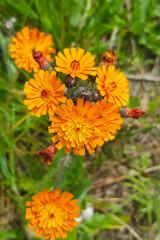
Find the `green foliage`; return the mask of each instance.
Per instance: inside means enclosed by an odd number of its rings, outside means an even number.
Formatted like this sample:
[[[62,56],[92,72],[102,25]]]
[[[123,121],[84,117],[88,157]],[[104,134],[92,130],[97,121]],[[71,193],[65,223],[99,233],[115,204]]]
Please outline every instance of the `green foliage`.
[[[130,99],[128,103],[128,107],[130,108],[134,108],[133,109],[137,107],[138,107],[139,103],[139,101],[138,97],[134,97]]]
[[[18,230],[1,230],[0,233],[0,240],[16,239],[23,240],[24,238],[24,234],[22,230],[20,229],[16,229]]]
[[[93,230],[97,228],[102,229],[113,229],[115,226],[115,228],[121,225],[117,224],[117,221],[114,220],[110,214],[106,215],[106,214],[99,213],[95,213],[91,220],[86,223],[86,224],[89,228],[93,229]],[[124,217],[123,217],[124,220],[128,219]]]
[[[149,112],[152,113],[155,111],[160,103],[160,97],[157,98],[157,99],[149,104]]]
[[[30,0],[28,1],[24,0],[18,1],[16,3],[10,0],[2,0],[0,6],[2,10],[1,12],[0,19],[4,21],[13,15],[18,20],[15,24],[16,31],[21,29],[24,25],[35,26],[41,30],[52,34],[54,38],[56,49],[61,50],[65,47],[76,45],[92,51],[94,53],[107,51],[106,50],[110,44],[116,45],[118,56],[121,56],[118,63],[127,66],[134,63],[133,59],[136,57],[138,63],[142,64],[144,60],[144,52],[143,48],[151,50],[156,54],[160,54],[159,50],[160,48],[159,37],[160,31],[156,17],[159,17],[159,13],[158,9],[160,8],[158,0],[143,0],[129,1],[130,7],[127,7],[125,0],[115,0],[113,5],[112,1],[105,0],[99,1],[87,0],[79,1],[75,0],[59,1]],[[136,56],[133,56],[133,49],[130,47],[132,35],[137,47],[136,52]],[[114,31],[117,31],[114,39],[109,38]],[[105,40],[101,40],[103,35]],[[140,66],[135,66],[139,69]]]
[[[139,173],[137,173],[136,176],[129,176],[128,178],[131,182],[124,183],[126,184],[126,185],[134,190],[134,195],[133,193],[130,199],[131,200],[133,200],[139,203],[139,211],[140,217],[143,217],[145,215],[147,216],[149,224],[151,224],[153,220],[152,218],[153,216],[153,211],[157,218],[157,222],[159,222],[160,216],[159,210],[158,210],[160,203],[159,195],[160,189],[160,185],[158,184],[157,186],[157,182],[151,178],[147,178],[142,175]],[[159,224],[158,227],[160,226]]]
[[[146,53],[150,52],[155,55],[160,55],[160,30],[159,26],[160,10],[160,5],[159,0],[129,0],[130,7],[125,6],[127,1],[123,0],[101,0],[64,0],[56,1],[34,0],[0,0],[0,7],[0,103],[0,120],[1,124],[0,135],[0,165],[2,176],[1,185],[5,186],[5,193],[15,203],[21,218],[20,228],[12,230],[4,230],[0,231],[0,240],[15,239],[29,239],[24,230],[26,223],[24,219],[25,211],[25,202],[30,199],[32,195],[44,189],[52,190],[57,175],[64,157],[64,151],[57,151],[52,166],[44,166],[41,160],[36,157],[36,152],[48,146],[50,142],[51,134],[47,133],[49,124],[48,116],[38,118],[28,115],[29,113],[23,103],[24,97],[22,93],[25,81],[31,78],[32,74],[27,73],[23,70],[18,70],[17,67],[10,58],[9,48],[9,44],[13,35],[27,25],[31,28],[35,26],[40,30],[52,34],[57,52],[65,47],[76,46],[96,54],[106,51],[112,45],[118,56],[118,65],[131,72],[142,69],[146,65],[153,62],[153,57],[146,57]],[[130,201],[138,203],[139,217],[148,216],[148,222],[152,224],[154,222],[153,215],[154,213],[160,233],[160,215],[159,206],[160,202],[159,197],[160,185],[154,178],[143,176],[143,170],[150,165],[150,154],[143,154],[139,160],[139,168],[142,172],[134,176],[129,176],[127,186],[133,190],[133,194],[122,204],[116,205],[91,201],[104,208],[110,209],[111,214],[107,214],[96,212],[92,218],[87,222],[82,222],[73,232],[68,234],[67,240],[89,240],[96,236],[96,240],[102,239],[97,233],[101,229],[114,229],[121,226],[112,217],[112,213],[117,214],[119,218],[125,222],[129,221],[128,216],[125,216],[124,209]],[[80,200],[81,209],[85,208],[88,198],[86,197],[93,181],[90,172],[90,178],[83,164],[85,160],[83,157],[74,157],[72,156],[67,158],[64,169],[58,183],[57,187],[73,193],[76,198]],[[122,129],[121,133],[117,134],[117,142],[120,142],[121,146],[112,146],[109,142],[103,146],[103,154],[99,154],[98,158],[93,159],[93,165],[91,171],[98,167],[109,158],[120,162],[123,155],[130,161],[126,164],[135,163],[133,158],[125,153],[124,148],[125,144],[133,144],[134,134],[130,129]],[[12,30],[5,29],[5,21],[11,17],[15,17],[16,21]],[[149,104],[149,112],[152,113],[156,110],[160,102],[160,98],[158,98]],[[129,100],[128,106],[135,109],[139,103],[138,97],[134,97]],[[153,128],[152,124],[144,120],[144,132]],[[136,47],[134,52],[133,42]],[[32,240],[37,238],[29,238]]]

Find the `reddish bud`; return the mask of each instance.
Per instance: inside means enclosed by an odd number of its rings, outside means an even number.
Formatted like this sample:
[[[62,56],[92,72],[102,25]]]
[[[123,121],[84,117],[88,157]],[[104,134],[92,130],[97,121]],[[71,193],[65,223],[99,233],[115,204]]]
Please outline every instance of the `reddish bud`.
[[[109,66],[109,65],[113,64],[113,62],[117,60],[117,56],[115,52],[111,50],[108,50],[108,53],[106,52],[98,54],[104,56],[102,60],[103,61],[101,61],[99,66],[101,67],[103,65]]]
[[[146,112],[139,110],[141,109],[133,109],[125,107],[124,107],[122,111],[121,109],[121,113],[122,117],[130,117],[136,119],[138,119],[142,117],[145,113]]]
[[[69,75],[67,75],[65,80],[65,84],[67,88],[71,88],[75,86],[77,84],[78,78],[77,77],[73,78]]]
[[[38,152],[37,155],[39,157],[43,157],[44,159],[43,163],[50,165],[51,165],[54,159],[54,157],[57,151],[57,148],[56,148],[54,143],[52,143],[49,145],[50,146]]]
[[[53,70],[54,70],[51,64],[43,55],[41,51],[33,51],[33,54],[32,55],[35,61],[37,62],[41,69],[47,70],[51,72]]]

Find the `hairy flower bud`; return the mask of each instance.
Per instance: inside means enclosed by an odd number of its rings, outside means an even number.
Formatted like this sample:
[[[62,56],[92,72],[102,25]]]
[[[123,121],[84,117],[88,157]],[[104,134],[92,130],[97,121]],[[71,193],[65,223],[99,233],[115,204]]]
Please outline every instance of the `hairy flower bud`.
[[[102,99],[103,99],[103,98],[98,89],[97,89],[93,91],[93,93],[92,97],[94,102],[96,102]]]
[[[75,89],[72,93],[71,98],[75,104],[77,100],[77,98],[83,98],[84,100],[85,101],[90,100],[88,101],[92,101],[92,92],[89,87],[85,86],[79,86],[79,87]]]
[[[73,78],[72,79],[71,75],[67,75],[65,79],[65,84],[67,88],[71,88],[75,86],[77,84],[78,78],[77,77]]]
[[[136,119],[138,119],[142,117],[145,113],[145,112],[139,109],[133,109],[125,107],[122,107],[120,112],[122,117],[130,117]]]
[[[38,152],[37,155],[39,157],[43,157],[44,159],[43,163],[50,165],[51,165],[52,161],[53,162],[55,154],[56,154],[57,150],[58,149],[54,146],[57,144],[52,143],[49,145],[50,146]]]
[[[63,92],[66,97],[68,93],[68,88],[66,86],[65,89],[64,88]]]
[[[32,55],[35,61],[39,64],[40,68],[46,70],[50,71],[50,72],[54,70],[51,64],[43,55],[41,51],[33,51],[33,54]]]

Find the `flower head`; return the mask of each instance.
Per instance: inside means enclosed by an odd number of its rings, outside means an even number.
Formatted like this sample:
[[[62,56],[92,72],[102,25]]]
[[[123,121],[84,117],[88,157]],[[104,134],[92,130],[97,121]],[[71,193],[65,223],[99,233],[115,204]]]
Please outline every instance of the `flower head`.
[[[51,64],[45,57],[45,55],[44,57],[41,51],[34,51],[32,55],[35,61],[37,62],[41,69],[50,71],[50,72],[54,70]]]
[[[100,67],[103,65],[109,66],[110,65],[115,61],[117,60],[117,56],[115,52],[109,49],[108,52],[105,52],[98,55],[100,55],[104,56],[100,64]]]
[[[67,100],[64,96],[63,90],[65,89],[65,85],[61,84],[61,80],[56,78],[56,72],[54,71],[51,72],[47,71],[41,70],[37,73],[33,75],[35,79],[31,79],[27,82],[26,82],[24,87],[24,91],[26,94],[27,99],[23,101],[25,105],[27,105],[28,109],[32,111],[32,115],[39,117],[42,115],[44,115],[48,112],[49,115],[53,115],[55,110],[60,102],[64,102]]]
[[[114,65],[110,65],[107,70],[105,65],[103,65],[101,69],[100,67],[98,70],[98,75],[96,79],[97,87],[97,88],[102,96],[105,96],[105,100],[116,104],[119,106],[126,106],[129,99],[129,90],[128,81],[123,72],[119,72],[119,70],[115,70],[115,66]]]
[[[118,112],[120,108],[116,105],[111,103],[107,103],[103,100],[94,104],[87,100],[83,106],[83,99],[78,97],[77,101],[77,105],[75,107],[71,99],[67,100],[66,105],[64,104],[57,108],[55,112],[58,116],[54,116],[50,118],[53,124],[49,128],[49,133],[58,133],[52,138],[52,142],[57,143],[55,147],[59,150],[65,146],[65,152],[69,154],[73,147],[74,154],[81,155],[85,155],[85,146],[89,153],[93,153],[97,145],[101,147],[104,143],[104,141],[113,140],[115,136],[114,135],[118,129],[120,129],[123,120]]]
[[[67,48],[64,49],[64,55],[60,52],[59,51],[58,56],[54,57],[56,58],[56,63],[58,67],[55,68],[56,71],[65,73],[66,74],[70,74],[72,78],[73,78],[77,77],[83,79],[81,80],[85,80],[89,77],[85,75],[90,75],[94,76],[97,74],[95,70],[97,69],[97,67],[93,67],[95,64],[95,57],[89,52],[87,52],[84,56],[84,50],[80,48],[78,49],[77,49],[73,47],[72,46],[71,51]]]
[[[27,207],[26,212],[25,219],[30,219],[29,228],[34,228],[35,232],[40,239],[43,236],[44,239],[56,240],[55,239],[62,237],[63,239],[67,237],[66,231],[72,231],[78,224],[75,219],[80,217],[80,210],[79,206],[74,206],[78,204],[78,199],[71,200],[73,197],[72,193],[64,192],[60,195],[61,188],[54,191],[44,190],[40,192],[32,197],[32,201],[27,201],[26,204]]]
[[[29,72],[33,71],[36,72],[39,70],[39,66],[37,62],[33,59],[32,53],[35,51],[41,51],[48,61],[53,61],[53,59],[50,55],[50,53],[55,53],[55,49],[51,47],[54,43],[52,39],[52,35],[41,32],[36,28],[32,29],[34,30],[29,30],[29,29],[26,25],[21,31],[16,33],[16,37],[12,38],[13,43],[10,44],[10,46],[11,58],[15,59],[15,63],[17,64],[19,68],[22,68]]]

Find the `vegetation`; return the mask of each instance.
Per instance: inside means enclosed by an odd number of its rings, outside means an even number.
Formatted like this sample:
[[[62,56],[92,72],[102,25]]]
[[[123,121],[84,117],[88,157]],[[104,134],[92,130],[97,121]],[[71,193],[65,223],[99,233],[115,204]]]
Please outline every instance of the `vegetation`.
[[[118,59],[117,64],[127,73],[141,73],[151,72],[160,54],[160,5],[159,0],[80,0],[62,0],[58,1],[32,0],[0,0],[0,59],[0,120],[1,124],[0,137],[0,165],[1,169],[0,202],[1,210],[0,219],[0,240],[15,239],[23,240],[28,239],[35,240],[35,236],[27,227],[27,223],[24,218],[26,201],[34,194],[44,189],[52,190],[55,183],[64,191],[70,191],[79,200],[82,211],[82,220],[78,227],[66,239],[88,240],[93,239],[99,240],[108,239],[157,239],[160,234],[160,185],[159,180],[160,176],[159,153],[159,108],[160,99],[157,95],[160,88],[160,83],[150,85],[143,83],[138,91],[131,91],[131,98],[128,104],[132,109],[141,105],[142,110],[149,111],[141,120],[125,119],[123,128],[117,135],[116,140],[106,143],[102,149],[97,148],[96,153],[83,157],[68,155],[63,170],[60,175],[60,167],[64,157],[64,150],[58,151],[51,166],[46,166],[35,154],[49,145],[51,136],[48,132],[49,120],[47,115],[40,118],[31,116],[23,102],[24,98],[23,90],[25,81],[31,78],[32,74],[19,69],[10,58],[9,45],[14,34],[25,26],[36,27],[41,31],[52,34],[55,44],[56,52],[64,48],[73,46],[80,47],[95,54],[105,52],[108,48],[115,49]],[[85,210],[89,205],[95,213],[88,220]],[[8,20],[14,27],[8,27]],[[149,98],[145,98],[148,92],[149,90]],[[138,81],[132,85],[138,86]],[[59,176],[58,183],[55,177]]]

